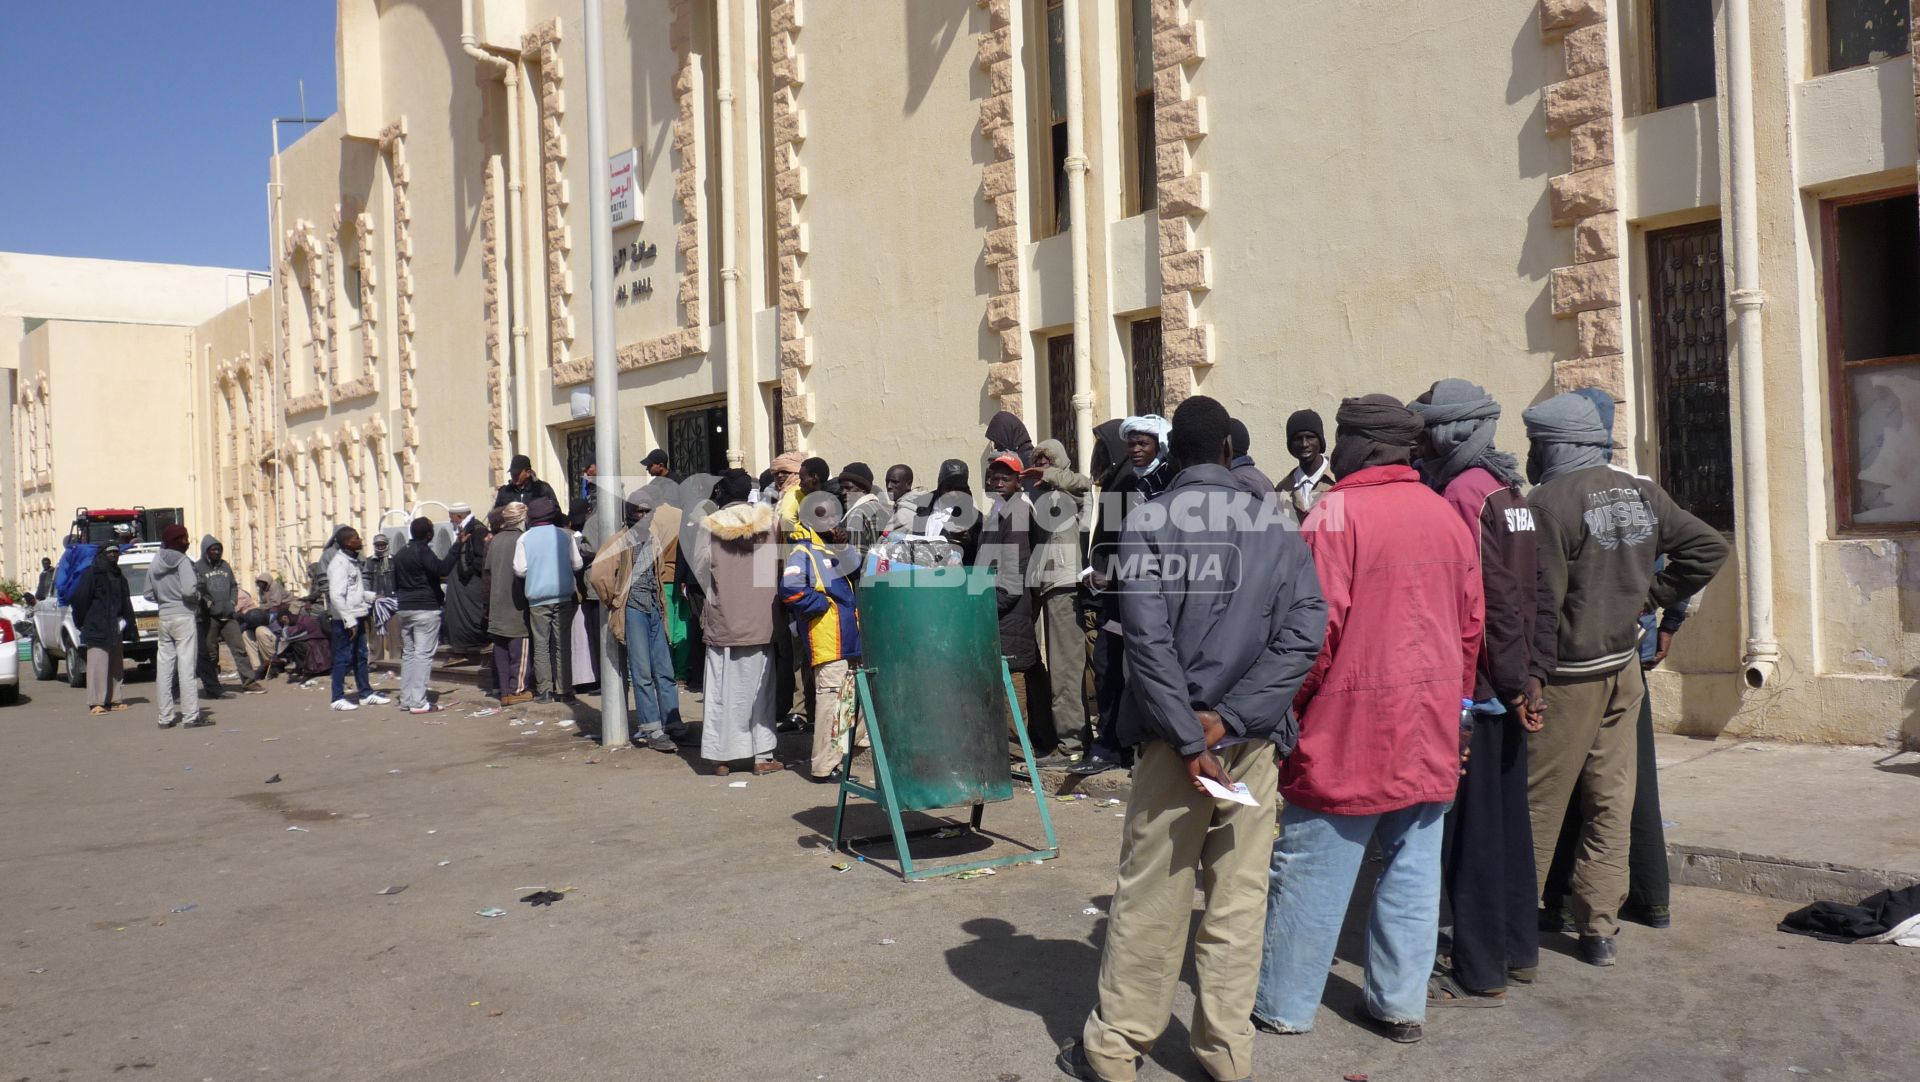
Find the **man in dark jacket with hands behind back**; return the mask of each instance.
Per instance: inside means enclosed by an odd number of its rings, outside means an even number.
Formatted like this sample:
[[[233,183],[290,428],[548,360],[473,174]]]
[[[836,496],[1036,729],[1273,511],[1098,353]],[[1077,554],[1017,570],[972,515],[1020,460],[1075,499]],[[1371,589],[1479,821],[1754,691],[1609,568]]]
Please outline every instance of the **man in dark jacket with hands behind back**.
[[[1294,732],[1291,701],[1320,650],[1326,611],[1309,553],[1273,496],[1257,497],[1241,489],[1230,472],[1229,417],[1218,401],[1195,396],[1182,403],[1173,420],[1171,451],[1181,470],[1165,493],[1127,514],[1116,559],[1126,567],[1117,585],[1130,678],[1119,712],[1119,738],[1138,753],[1094,1009],[1085,1024],[1082,1042],[1063,1052],[1061,1066],[1085,1079],[1132,1080],[1141,1057],[1168,1025],[1189,932],[1191,899],[1197,881],[1208,895],[1195,942],[1196,1006],[1190,1032],[1193,1052],[1214,1079],[1235,1080],[1251,1076],[1254,1000],[1277,781],[1275,749],[1290,751]],[[1208,794],[1202,780],[1230,789],[1241,783],[1254,807]]]

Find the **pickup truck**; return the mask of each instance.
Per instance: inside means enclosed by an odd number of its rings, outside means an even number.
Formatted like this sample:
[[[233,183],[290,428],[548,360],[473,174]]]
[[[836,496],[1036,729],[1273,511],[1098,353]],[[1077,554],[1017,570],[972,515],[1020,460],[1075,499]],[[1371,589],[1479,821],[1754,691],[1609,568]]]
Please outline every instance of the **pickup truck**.
[[[78,646],[79,633],[68,606],[60,603],[56,596],[38,600],[33,612],[34,633],[31,658],[35,678],[44,681],[54,680],[59,674],[59,662],[66,661],[68,683],[74,687],[85,687],[85,651]],[[152,664],[157,658],[159,622],[157,607],[144,597],[148,582],[148,568],[160,547],[158,543],[137,543],[126,546],[120,558],[119,565],[127,580],[138,627],[138,640],[126,643],[124,656],[127,665]]]

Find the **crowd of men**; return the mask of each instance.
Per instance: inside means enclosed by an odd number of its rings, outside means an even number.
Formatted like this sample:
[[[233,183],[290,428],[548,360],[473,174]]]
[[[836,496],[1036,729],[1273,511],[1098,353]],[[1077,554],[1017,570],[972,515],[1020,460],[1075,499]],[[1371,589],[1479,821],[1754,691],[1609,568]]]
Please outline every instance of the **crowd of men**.
[[[1002,654],[1018,677],[1038,764],[1084,775],[1130,768],[1132,790],[1094,1009],[1060,1066],[1082,1078],[1126,1080],[1167,1025],[1189,935],[1191,892],[1202,889],[1192,1050],[1214,1079],[1249,1078],[1254,1033],[1300,1034],[1313,1028],[1349,899],[1371,846],[1380,855],[1365,949],[1365,1011],[1387,1038],[1417,1042],[1430,1007],[1500,1007],[1511,987],[1537,981],[1541,930],[1572,932],[1585,962],[1613,965],[1622,915],[1659,927],[1669,922],[1663,861],[1632,858],[1661,848],[1643,668],[1659,663],[1689,603],[1725,562],[1727,544],[1650,480],[1613,465],[1613,398],[1595,390],[1556,395],[1525,410],[1526,463],[1495,446],[1499,404],[1478,385],[1448,378],[1409,402],[1376,393],[1343,401],[1330,445],[1320,416],[1302,409],[1285,426],[1293,467],[1276,483],[1254,463],[1250,430],[1209,397],[1188,398],[1173,415],[1118,418],[1099,426],[1086,474],[1059,439],[1034,442],[1018,417],[1001,412],[985,427],[984,510],[964,459],[945,460],[928,490],[903,463],[884,471],[786,452],[765,473],[683,478],[654,450],[631,492],[589,474],[567,504],[517,456],[484,518],[455,503],[445,523],[415,518],[397,554],[340,526],[312,571],[314,614],[286,595],[246,598],[212,537],[188,560],[185,528],[169,528],[148,580],[160,613],[160,725],[201,723],[195,686],[218,693],[217,645],[227,643],[244,692],[261,688],[242,636],[265,607],[293,677],[315,674],[287,644],[326,645],[334,710],[387,702],[368,682],[369,644],[401,657],[401,708],[433,712],[426,684],[437,648],[483,659],[487,690],[503,703],[568,700],[596,680],[600,635],[612,635],[624,660],[636,745],[673,754],[696,740],[680,717],[680,683],[705,692],[698,756],[714,774],[779,772],[778,731],[812,728],[808,775],[832,783],[866,737],[849,679],[862,653],[859,578],[885,570],[887,554],[990,569]],[[118,709],[118,627],[132,612],[109,545],[75,596],[96,713]],[[626,529],[599,537],[593,510],[604,498],[621,500]]]

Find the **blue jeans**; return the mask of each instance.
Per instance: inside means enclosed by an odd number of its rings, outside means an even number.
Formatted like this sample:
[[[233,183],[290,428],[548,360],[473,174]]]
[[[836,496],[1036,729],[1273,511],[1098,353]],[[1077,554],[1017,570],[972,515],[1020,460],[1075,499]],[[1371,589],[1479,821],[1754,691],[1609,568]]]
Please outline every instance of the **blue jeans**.
[[[626,647],[630,680],[634,697],[634,732],[651,734],[682,729],[674,666],[663,613],[629,607],[624,610]]]
[[[1429,803],[1377,815],[1336,816],[1287,805],[1281,817],[1282,833],[1273,846],[1269,900],[1255,1017],[1290,1030],[1305,1031],[1313,1027],[1353,888],[1371,839],[1377,839],[1384,858],[1368,922],[1364,992],[1367,1011],[1384,1022],[1424,1022],[1427,984],[1436,956],[1443,825],[1447,804]]]
[[[365,620],[358,621],[350,628],[335,618],[327,617],[326,626],[332,649],[332,700],[337,701],[345,698],[345,678],[350,665],[353,670],[359,696],[364,697],[372,693],[368,672],[367,624]]]

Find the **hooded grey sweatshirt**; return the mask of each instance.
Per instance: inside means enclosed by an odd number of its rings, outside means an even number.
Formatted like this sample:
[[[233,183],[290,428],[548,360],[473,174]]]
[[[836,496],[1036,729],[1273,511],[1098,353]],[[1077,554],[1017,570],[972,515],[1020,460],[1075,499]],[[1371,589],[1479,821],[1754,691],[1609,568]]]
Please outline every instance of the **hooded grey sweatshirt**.
[[[183,553],[163,547],[155,556],[149,568],[149,584],[144,596],[157,605],[159,616],[195,615],[190,602],[200,579],[193,563]]]
[[[205,586],[208,603],[207,617],[223,620],[234,617],[238,598],[239,586],[231,564],[222,559],[213,560],[208,557],[209,549],[221,544],[212,534],[203,536],[200,547],[201,558],[192,565]]]

